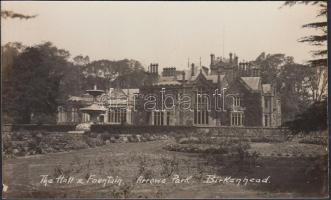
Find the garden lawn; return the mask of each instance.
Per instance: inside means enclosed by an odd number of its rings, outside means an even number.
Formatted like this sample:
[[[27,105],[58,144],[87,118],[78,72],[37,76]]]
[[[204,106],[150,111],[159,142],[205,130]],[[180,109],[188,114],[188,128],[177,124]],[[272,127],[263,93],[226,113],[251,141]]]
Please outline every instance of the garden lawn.
[[[321,197],[326,195],[327,187],[326,183],[327,173],[318,167],[322,165],[322,159],[318,157],[312,158],[267,158],[261,157],[257,159],[256,165],[239,167],[235,158],[225,158],[220,155],[175,152],[162,149],[168,141],[155,141],[139,143],[115,143],[105,146],[68,152],[54,153],[15,158],[4,158],[3,163],[3,183],[8,186],[8,190],[4,193],[4,197],[11,198],[36,197],[43,198],[47,197],[88,198],[117,198],[121,197],[134,198],[144,197],[151,198],[199,198],[280,197]],[[123,179],[123,184],[119,186],[115,185],[108,185],[104,187],[99,184],[86,185],[68,184],[50,184],[46,186],[40,184],[41,175],[47,175],[55,178],[61,175],[86,179],[93,174],[98,177],[117,176]],[[223,176],[230,176],[239,178],[248,177],[262,178],[270,176],[270,184],[248,184],[248,186],[231,184],[207,184],[202,182],[208,173]],[[252,144],[252,150],[261,152],[276,151],[284,152],[294,149],[300,151],[313,152],[317,149],[323,148],[322,146],[285,143],[269,144]],[[162,185],[158,184],[137,184],[136,179],[140,176],[147,178],[167,178],[167,183]],[[176,184],[171,182],[174,174],[178,174],[182,178],[193,176],[189,183]],[[316,150],[318,156],[322,155],[323,151]]]

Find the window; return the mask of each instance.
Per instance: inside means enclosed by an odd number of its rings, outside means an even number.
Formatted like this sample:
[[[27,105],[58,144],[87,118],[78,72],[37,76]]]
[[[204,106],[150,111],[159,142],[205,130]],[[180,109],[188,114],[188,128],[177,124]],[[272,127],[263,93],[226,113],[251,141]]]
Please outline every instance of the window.
[[[234,96],[233,101],[233,106],[238,107],[239,107],[241,102],[239,101],[241,101],[240,97],[236,96]]]
[[[77,110],[79,109],[76,108],[72,108],[71,111],[71,122],[77,122],[78,120],[78,115],[77,117],[78,113]]]
[[[154,120],[153,118],[154,122],[154,125],[159,126],[163,126],[164,124],[164,112],[160,111],[153,111],[154,115]]]
[[[243,126],[243,113],[241,112],[232,112],[231,115],[231,126]]]
[[[264,126],[269,126],[269,117],[270,116],[266,115],[264,117]]]
[[[126,121],[126,109],[124,108],[109,108],[108,117],[108,122],[113,123],[118,123],[116,124],[125,123]]]
[[[63,107],[61,106],[59,106],[58,109],[58,121],[59,123],[66,122],[66,113]]]
[[[270,99],[266,97],[264,97],[264,102],[266,110],[267,108],[268,110],[269,106]]]
[[[170,112],[167,112],[167,120],[166,125],[170,125]]]
[[[90,121],[89,114],[85,113],[82,113],[82,120],[83,122],[87,122]]]
[[[208,111],[209,103],[209,98],[207,94],[200,89],[197,91],[196,98],[196,105],[194,111],[194,124],[199,125],[205,125],[209,124],[209,115]]]
[[[209,124],[209,114],[207,110],[196,110],[195,108],[194,113],[194,124],[202,125],[206,125]]]

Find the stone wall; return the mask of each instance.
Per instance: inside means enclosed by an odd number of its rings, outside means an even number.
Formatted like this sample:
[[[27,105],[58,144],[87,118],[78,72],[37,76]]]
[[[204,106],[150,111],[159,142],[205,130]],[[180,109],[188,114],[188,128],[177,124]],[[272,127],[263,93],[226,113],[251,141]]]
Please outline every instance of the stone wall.
[[[257,137],[279,137],[280,139],[284,139],[290,135],[291,135],[287,128],[274,128],[252,127],[204,127],[182,126],[134,126],[100,125],[92,125],[91,132],[102,133],[113,135],[120,134],[142,134],[146,133],[161,134],[167,134],[173,136],[180,134],[188,135],[203,134],[211,136],[238,137],[246,137],[250,138]]]

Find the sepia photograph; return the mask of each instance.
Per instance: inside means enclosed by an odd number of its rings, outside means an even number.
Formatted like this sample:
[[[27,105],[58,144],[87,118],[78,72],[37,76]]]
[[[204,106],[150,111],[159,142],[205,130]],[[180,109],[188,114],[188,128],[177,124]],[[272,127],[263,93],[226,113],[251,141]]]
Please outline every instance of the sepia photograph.
[[[1,123],[2,145],[2,198],[7,199],[174,199],[329,199],[328,65],[328,8],[327,1],[122,1],[1,1]]]

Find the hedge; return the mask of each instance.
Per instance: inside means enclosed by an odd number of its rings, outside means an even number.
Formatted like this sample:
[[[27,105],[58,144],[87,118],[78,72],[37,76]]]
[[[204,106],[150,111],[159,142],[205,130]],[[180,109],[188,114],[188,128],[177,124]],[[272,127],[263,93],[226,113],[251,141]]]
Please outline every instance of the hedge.
[[[91,126],[91,132],[99,133],[106,132],[113,134],[128,134],[132,133],[139,134],[148,133],[159,134],[171,132],[183,132],[192,131],[196,130],[196,127],[188,126],[148,126],[124,125],[100,125],[96,124]]]
[[[11,130],[14,131],[18,131],[22,130],[29,131],[39,131],[56,132],[65,132],[75,130],[76,125],[72,124],[59,125],[57,124],[45,124],[41,125],[35,124],[15,124],[11,125],[7,125],[7,126],[11,126]]]

